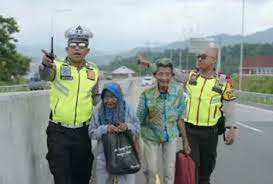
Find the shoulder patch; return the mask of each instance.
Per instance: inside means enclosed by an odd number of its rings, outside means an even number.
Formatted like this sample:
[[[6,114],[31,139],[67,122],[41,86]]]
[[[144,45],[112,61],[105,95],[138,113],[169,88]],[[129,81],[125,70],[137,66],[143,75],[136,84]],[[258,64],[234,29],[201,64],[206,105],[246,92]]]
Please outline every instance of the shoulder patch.
[[[91,80],[95,80],[96,76],[96,75],[92,68],[90,69],[88,69],[87,72],[87,78]]]
[[[226,82],[230,84],[231,87],[233,87],[233,81],[231,77],[232,76],[227,75],[226,78]]]
[[[199,73],[197,71],[193,71],[191,72],[190,72],[188,81],[190,85],[197,85],[197,80],[199,76]]]
[[[88,61],[86,61],[86,67],[89,69],[95,69],[93,68],[98,69],[97,65],[95,63]]]

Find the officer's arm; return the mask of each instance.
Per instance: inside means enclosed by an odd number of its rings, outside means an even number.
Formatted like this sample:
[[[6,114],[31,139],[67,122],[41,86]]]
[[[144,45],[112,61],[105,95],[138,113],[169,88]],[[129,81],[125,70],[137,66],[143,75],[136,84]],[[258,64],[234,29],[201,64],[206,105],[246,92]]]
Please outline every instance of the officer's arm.
[[[147,59],[142,55],[141,54],[138,58],[138,64],[139,64],[145,67],[151,68],[151,69],[153,72],[156,71],[156,65],[157,64],[153,63]],[[175,80],[184,84],[186,83],[187,79],[187,75],[183,74],[182,72],[178,70],[174,70],[173,73],[174,71],[174,78]]]
[[[233,88],[231,80],[227,82],[226,89],[224,90],[223,97],[223,109],[225,117],[226,123],[226,127],[235,127],[235,112],[236,108],[235,103],[236,98],[234,88]]]
[[[51,67],[44,66],[42,63],[40,66],[39,64],[39,72],[41,80],[52,81],[55,79],[56,71],[56,67],[55,65]]]
[[[188,78],[188,74],[187,73],[183,73],[179,70],[174,70],[174,75],[175,73],[174,78],[177,82],[183,83],[185,85],[187,82]]]
[[[235,110],[236,108],[235,104],[235,100],[229,101],[225,101],[224,99],[223,104],[223,108],[225,116],[225,121],[226,127],[236,127],[236,123],[234,122],[236,121],[235,114]]]
[[[43,80],[49,81],[53,81],[55,79],[56,71],[56,66],[52,60],[48,55],[48,53],[44,50],[41,51],[44,53],[44,54],[41,65],[39,65],[39,70],[40,78]]]
[[[92,94],[93,104],[94,106],[98,104],[100,101],[99,85],[99,78],[98,81],[92,90]]]

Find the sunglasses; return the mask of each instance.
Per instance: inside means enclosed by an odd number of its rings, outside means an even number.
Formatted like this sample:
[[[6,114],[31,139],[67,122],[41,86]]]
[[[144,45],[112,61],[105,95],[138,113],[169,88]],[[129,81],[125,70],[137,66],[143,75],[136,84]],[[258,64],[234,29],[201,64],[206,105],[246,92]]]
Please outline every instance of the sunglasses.
[[[199,54],[197,57],[197,59],[205,60],[208,56],[209,55],[203,54]]]
[[[80,49],[82,49],[87,48],[87,44],[83,42],[72,42],[68,44],[68,47],[74,49],[77,47]]]
[[[206,54],[199,54],[197,57],[197,59],[205,60],[207,57],[215,58],[216,57],[210,56],[209,56]]]

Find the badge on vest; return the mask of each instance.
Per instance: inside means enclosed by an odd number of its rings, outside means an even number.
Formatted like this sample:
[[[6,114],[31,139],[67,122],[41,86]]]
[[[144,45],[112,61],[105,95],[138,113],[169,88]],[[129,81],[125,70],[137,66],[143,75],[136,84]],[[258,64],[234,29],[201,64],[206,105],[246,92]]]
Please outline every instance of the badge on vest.
[[[213,86],[212,91],[214,91],[220,94],[224,93],[223,92],[222,88],[224,84],[226,81],[226,75],[221,74],[220,73],[219,78],[216,79],[216,84]]]
[[[92,69],[88,69],[87,72],[87,78],[91,80],[95,80],[95,73]]]
[[[61,76],[60,76],[62,80],[72,80],[73,78],[71,75],[71,70],[70,66],[62,65],[61,68]]]
[[[192,73],[189,79],[189,84],[192,85],[197,85],[197,82],[198,74],[193,73],[193,75]]]

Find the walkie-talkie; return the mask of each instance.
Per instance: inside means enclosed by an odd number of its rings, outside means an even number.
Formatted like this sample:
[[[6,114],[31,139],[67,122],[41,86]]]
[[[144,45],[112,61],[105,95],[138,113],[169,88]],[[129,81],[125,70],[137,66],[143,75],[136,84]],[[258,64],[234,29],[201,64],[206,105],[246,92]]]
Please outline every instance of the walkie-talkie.
[[[48,56],[52,61],[53,63],[54,57],[54,49],[53,45],[54,43],[54,39],[52,35],[51,37],[51,41],[50,52]]]
[[[51,63],[53,64],[55,56],[54,54],[53,41],[53,36],[51,36],[51,47],[50,45],[51,49],[50,47],[50,52],[45,51],[47,50],[41,49],[41,51],[47,56],[45,57],[49,58]],[[51,67],[53,66],[49,64],[45,64],[47,63],[43,61],[42,64],[43,65],[46,67]],[[48,58],[47,61],[48,63]]]

